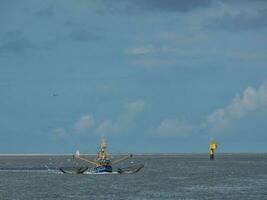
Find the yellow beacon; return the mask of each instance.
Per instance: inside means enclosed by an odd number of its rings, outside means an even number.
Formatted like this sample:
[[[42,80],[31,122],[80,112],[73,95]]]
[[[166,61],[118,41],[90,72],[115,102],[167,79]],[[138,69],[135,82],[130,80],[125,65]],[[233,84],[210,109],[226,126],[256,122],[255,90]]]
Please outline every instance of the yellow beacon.
[[[214,156],[215,150],[217,147],[217,143],[213,142],[211,142],[210,145],[210,160],[214,160]]]

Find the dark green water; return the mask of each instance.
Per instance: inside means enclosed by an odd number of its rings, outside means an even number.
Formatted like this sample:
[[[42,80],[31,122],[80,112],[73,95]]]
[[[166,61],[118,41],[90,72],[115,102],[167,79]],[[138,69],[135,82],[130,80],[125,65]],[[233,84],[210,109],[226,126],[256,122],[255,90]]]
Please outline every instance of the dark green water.
[[[113,168],[130,165],[130,162],[145,164],[145,168],[136,174],[110,175],[70,175],[58,173],[57,167],[81,165],[85,163],[79,162],[74,162],[70,156],[0,156],[0,199],[3,200],[41,200],[64,199],[68,200],[73,199],[77,200],[102,199],[126,200],[129,199],[158,199],[162,200],[171,199],[258,199],[267,199],[267,154],[221,154],[217,156],[215,161],[208,160],[208,155],[200,154],[179,154],[175,155],[150,155],[136,156],[131,160],[116,166]]]

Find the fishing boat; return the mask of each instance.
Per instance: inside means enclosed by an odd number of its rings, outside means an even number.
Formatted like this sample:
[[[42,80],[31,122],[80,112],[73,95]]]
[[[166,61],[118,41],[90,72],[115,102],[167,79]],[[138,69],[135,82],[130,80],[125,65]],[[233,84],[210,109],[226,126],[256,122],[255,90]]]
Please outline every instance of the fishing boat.
[[[107,172],[112,172],[112,167],[111,162],[107,155],[106,151],[107,145],[105,141],[104,142],[104,139],[100,145],[99,151],[98,152],[96,161],[96,165],[94,169],[96,173]]]
[[[94,166],[93,171],[95,173],[110,173],[114,172],[121,173],[130,173],[131,170],[132,172],[133,173],[138,172],[140,169],[144,167],[144,165],[137,165],[125,168],[120,168],[114,171],[112,165],[123,161],[132,157],[132,154],[127,155],[113,161],[111,161],[111,160],[107,153],[107,144],[105,140],[102,140],[102,141],[99,147],[99,152],[98,150],[97,156],[95,160],[91,160],[81,156],[78,150],[74,156],[74,158],[87,162],[89,164]]]

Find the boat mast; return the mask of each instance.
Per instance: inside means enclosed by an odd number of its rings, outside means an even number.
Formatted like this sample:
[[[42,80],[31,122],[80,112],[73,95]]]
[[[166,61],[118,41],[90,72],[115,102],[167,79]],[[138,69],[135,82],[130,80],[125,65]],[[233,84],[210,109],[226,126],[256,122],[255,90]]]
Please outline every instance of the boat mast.
[[[98,157],[96,158],[103,160],[105,160],[107,158],[106,147],[107,149],[107,144],[105,140],[102,140],[102,141],[99,148]]]

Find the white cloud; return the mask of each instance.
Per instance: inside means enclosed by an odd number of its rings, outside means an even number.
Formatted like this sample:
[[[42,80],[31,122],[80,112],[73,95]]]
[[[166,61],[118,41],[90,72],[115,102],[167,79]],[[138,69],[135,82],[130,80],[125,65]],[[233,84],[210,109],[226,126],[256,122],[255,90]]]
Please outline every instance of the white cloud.
[[[152,46],[153,45],[150,45],[142,47],[127,49],[126,52],[127,54],[134,55],[141,55],[154,53],[158,52],[158,49]]]
[[[136,100],[138,101],[128,103],[127,105],[126,103],[126,107],[129,113],[138,113],[143,111],[145,106],[145,104],[143,100]]]
[[[96,133],[102,135],[116,134],[127,133],[129,129],[133,126],[134,120],[134,119],[127,118],[123,117],[119,117],[119,118],[113,121],[109,119],[107,120],[102,121],[99,125],[95,130]]]
[[[184,120],[178,119],[179,118],[174,118],[172,119],[166,119],[162,120],[158,128],[152,129],[152,131],[153,133],[159,136],[185,136],[193,133],[201,127],[192,124]]]
[[[258,89],[252,88],[254,87],[249,87],[245,89],[242,96],[238,95],[234,98],[230,104],[223,108],[218,109],[207,117],[207,122],[210,128],[214,131],[218,131],[224,128],[225,128],[229,127],[231,123],[238,119],[240,119],[244,117],[250,113],[256,110],[267,106],[267,83],[263,83]]]
[[[99,124],[95,130],[96,133],[101,134],[117,134],[126,133],[134,126],[136,117],[142,112],[143,112],[145,108],[145,104],[143,100],[136,100],[138,101],[131,102],[126,104],[126,111],[119,116],[118,117],[117,119],[113,120],[108,119],[101,122]]]
[[[95,125],[95,121],[93,116],[90,114],[89,114],[82,116],[79,120],[79,121],[75,123],[74,128],[77,131],[83,131],[87,130],[91,128]]]
[[[123,113],[121,113],[118,117],[113,119],[95,120],[94,116],[90,114],[88,114],[81,116],[79,120],[73,125],[70,127],[65,129],[63,128],[57,128],[53,130],[54,135],[59,136],[71,136],[72,133],[85,133],[85,132],[90,130],[90,133],[94,135],[102,135],[102,136],[110,134],[117,134],[126,133],[134,127],[136,118],[137,118],[139,114],[143,112],[145,108],[145,104],[143,100],[138,100],[136,101],[130,102],[125,105],[125,109]]]
[[[87,114],[80,117],[80,118],[74,125],[67,127],[63,128],[63,127],[54,128],[56,129],[52,130],[53,135],[57,138],[63,138],[69,137],[74,133],[83,133],[91,129],[93,129],[94,125],[95,125],[95,121],[93,115],[89,114]]]
[[[105,120],[101,122],[98,126],[95,131],[97,131],[95,132],[101,134],[112,133],[119,131],[115,129],[117,129],[111,120]]]
[[[205,121],[201,123],[197,124],[191,123],[187,121],[176,118],[171,118],[162,120],[159,126],[150,130],[154,134],[158,136],[163,136],[167,137],[176,136],[184,136],[200,132],[206,131],[214,133],[220,133],[231,126],[235,121],[247,116],[253,112],[260,109],[267,108],[267,82],[256,88],[248,87],[243,91],[242,95],[237,94],[233,99],[230,104],[222,108],[216,110],[207,116]]]

